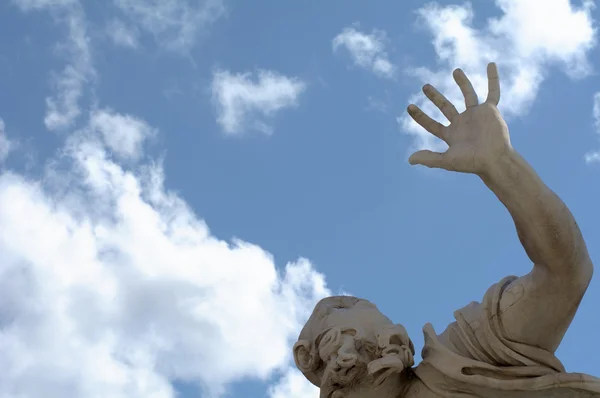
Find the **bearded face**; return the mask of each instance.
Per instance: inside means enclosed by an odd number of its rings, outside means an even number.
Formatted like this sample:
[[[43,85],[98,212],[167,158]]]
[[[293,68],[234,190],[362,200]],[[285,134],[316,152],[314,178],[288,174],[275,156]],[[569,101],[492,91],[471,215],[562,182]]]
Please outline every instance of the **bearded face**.
[[[357,336],[357,331],[353,329],[335,327],[326,331],[321,339],[317,342],[320,360],[325,364],[320,387],[321,398],[338,398],[347,397],[350,392],[365,386],[374,384],[374,377],[368,371],[368,365],[378,358],[377,347],[375,343],[367,340],[364,336]]]
[[[294,347],[294,357],[298,367],[312,383],[320,387],[321,398],[352,398],[358,390],[361,397],[368,396],[386,381],[391,375],[399,373],[413,365],[414,349],[402,325],[395,325],[370,302],[352,297],[343,296],[324,299],[318,304],[303,330],[298,341]]]

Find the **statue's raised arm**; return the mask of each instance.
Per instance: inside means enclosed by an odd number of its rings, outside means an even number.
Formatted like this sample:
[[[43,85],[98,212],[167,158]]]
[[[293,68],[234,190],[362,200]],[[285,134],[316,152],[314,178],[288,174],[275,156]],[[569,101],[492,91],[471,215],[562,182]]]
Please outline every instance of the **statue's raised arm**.
[[[547,187],[532,168],[511,146],[508,129],[497,108],[500,96],[500,88],[497,67],[493,62],[488,67],[489,93],[486,101],[480,104],[471,83],[460,69],[455,70],[453,75],[465,98],[466,110],[460,114],[451,103],[431,85],[424,85],[423,92],[442,112],[451,121],[447,127],[433,120],[414,105],[408,106],[408,112],[413,119],[432,134],[446,142],[450,148],[444,153],[418,151],[410,157],[410,163],[454,171],[477,174],[507,208],[514,221],[519,238],[533,264],[531,273],[510,282],[500,300],[500,320],[508,340],[542,348],[552,353],[557,349],[572,320],[592,277],[593,267],[582,235],[571,213],[558,196]]]
[[[346,296],[325,298],[319,302],[302,330],[293,350],[296,365],[311,382],[320,387],[320,398],[600,398],[600,379],[582,373],[568,373],[554,353],[564,336],[591,281],[593,269],[582,235],[572,215],[563,202],[545,185],[531,167],[511,146],[508,129],[497,108],[500,97],[500,87],[496,64],[488,65],[489,90],[486,102],[480,103],[470,82],[461,70],[454,71],[454,77],[465,97],[466,110],[462,113],[431,85],[424,85],[423,92],[451,122],[445,126],[432,119],[413,104],[408,107],[409,115],[425,129],[448,144],[447,152],[418,151],[409,158],[410,163],[478,175],[506,207],[514,220],[519,238],[533,264],[531,272],[521,277],[509,276],[489,288],[481,302],[474,302],[454,312],[455,320],[438,336],[430,323],[423,328],[425,340],[421,363],[414,367],[414,346],[404,327],[391,321],[367,300]]]

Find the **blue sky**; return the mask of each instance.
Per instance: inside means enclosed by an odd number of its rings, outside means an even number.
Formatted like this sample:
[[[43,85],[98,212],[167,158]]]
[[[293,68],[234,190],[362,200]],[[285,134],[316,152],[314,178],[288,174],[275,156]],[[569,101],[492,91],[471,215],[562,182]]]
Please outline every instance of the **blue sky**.
[[[403,324],[420,351],[423,325],[430,321],[440,333],[452,319],[453,311],[483,296],[486,289],[506,275],[527,273],[531,265],[519,243],[508,213],[477,177],[410,167],[406,158],[417,148],[444,148],[407,120],[403,109],[412,101],[433,112],[419,93],[424,82],[433,84],[464,108],[450,71],[463,67],[482,98],[486,96],[485,65],[494,60],[499,66],[503,93],[500,108],[509,123],[513,145],[567,204],[580,224],[593,259],[600,258],[598,207],[600,195],[600,87],[596,24],[600,15],[591,1],[546,0],[543,10],[535,0],[424,3],[420,1],[306,2],[211,0],[114,0],[94,3],[75,0],[13,0],[0,4],[0,268],[0,396],[44,397],[227,397],[311,398],[319,394],[292,366],[290,346],[318,298],[341,291],[370,299],[394,321]],[[568,370],[598,375],[600,278],[596,275],[558,354]]]

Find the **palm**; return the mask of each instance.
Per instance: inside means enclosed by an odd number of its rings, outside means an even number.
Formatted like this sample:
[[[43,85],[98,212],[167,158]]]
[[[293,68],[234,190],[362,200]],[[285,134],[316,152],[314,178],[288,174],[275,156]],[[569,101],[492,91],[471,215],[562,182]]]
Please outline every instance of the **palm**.
[[[425,94],[442,112],[451,121],[450,125],[446,127],[430,118],[415,105],[410,105],[407,110],[414,120],[428,131],[448,144],[448,150],[444,153],[437,153],[429,151],[419,151],[412,155],[409,161],[413,164],[421,164],[429,167],[442,168],[449,170],[481,174],[503,154],[510,145],[507,127],[496,106],[499,100],[499,86],[496,66],[492,63],[488,67],[489,91],[487,100],[483,104],[478,104],[477,96],[471,84],[462,71],[457,69],[454,73],[454,77],[465,97],[466,110],[459,114],[455,107],[440,93],[430,85],[425,85],[423,89]]]

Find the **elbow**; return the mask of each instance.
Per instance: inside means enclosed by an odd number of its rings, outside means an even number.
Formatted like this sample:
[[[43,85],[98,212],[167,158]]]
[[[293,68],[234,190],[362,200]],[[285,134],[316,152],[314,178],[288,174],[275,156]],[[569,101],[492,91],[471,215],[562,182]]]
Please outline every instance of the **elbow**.
[[[574,270],[574,275],[580,282],[584,284],[586,288],[590,283],[593,277],[594,270],[594,266],[586,246],[583,241],[579,249],[575,251],[574,256],[572,256],[572,262]]]
[[[587,281],[588,286],[592,279],[593,278],[594,268],[593,264],[589,256],[587,256],[582,265],[582,271],[584,280]]]
[[[579,270],[575,277],[579,279],[578,285],[581,289],[582,293],[585,294],[592,280],[593,276],[594,269],[592,261],[588,257],[586,261],[582,262],[579,266]]]
[[[555,261],[546,262],[546,268],[550,274],[563,283],[567,282],[568,284],[585,292],[592,280],[594,272],[594,266],[586,250],[578,255],[564,258],[555,257]]]
[[[553,263],[551,267],[554,273],[563,278],[567,278],[572,281],[587,288],[592,279],[594,271],[594,266],[584,241],[578,232],[579,239],[562,240],[552,245],[552,254],[549,258],[549,263]]]
[[[558,269],[556,273],[562,281],[569,281],[583,292],[585,292],[589,286],[593,278],[594,268],[593,264],[588,255],[583,258],[570,262],[566,268],[564,263],[559,271]]]

